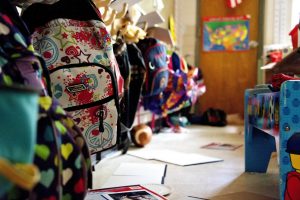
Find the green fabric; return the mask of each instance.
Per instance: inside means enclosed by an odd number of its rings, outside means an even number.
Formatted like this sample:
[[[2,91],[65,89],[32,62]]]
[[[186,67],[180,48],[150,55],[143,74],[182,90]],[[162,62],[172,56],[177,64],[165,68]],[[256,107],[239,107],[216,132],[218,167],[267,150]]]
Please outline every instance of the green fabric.
[[[7,89],[0,88],[0,153],[0,157],[4,158],[8,160],[13,163],[33,163],[34,147],[36,140],[36,136],[38,112],[38,94],[33,92],[11,88]],[[6,179],[0,175],[0,196],[10,187],[10,183]]]

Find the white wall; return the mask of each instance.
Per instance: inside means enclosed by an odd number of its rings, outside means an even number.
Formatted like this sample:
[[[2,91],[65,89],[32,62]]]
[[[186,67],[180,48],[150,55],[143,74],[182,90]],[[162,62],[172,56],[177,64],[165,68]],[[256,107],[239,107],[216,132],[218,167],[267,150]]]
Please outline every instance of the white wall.
[[[188,63],[195,65],[195,56],[199,55],[195,55],[196,41],[196,36],[197,30],[196,32],[197,25],[196,27],[197,9],[197,0],[175,0],[175,18],[176,28],[177,42],[177,46],[181,55],[185,57]]]
[[[165,20],[164,22],[157,25],[164,28],[168,28],[168,19],[170,15],[173,15],[175,21],[176,37],[176,45],[180,54],[185,57],[190,64],[195,65],[195,59],[196,37],[196,24],[197,0],[163,0],[164,6],[164,10],[163,8],[160,12]],[[154,0],[142,0],[139,4],[143,10],[147,13],[154,10]]]
[[[174,13],[174,0],[161,0],[164,6],[164,8],[160,10],[159,11],[161,15],[164,19],[164,22],[160,24],[158,24],[159,27],[168,28],[168,17],[172,14]],[[155,10],[156,10],[156,1],[158,0],[142,0],[139,4],[140,7],[147,13],[151,12]]]

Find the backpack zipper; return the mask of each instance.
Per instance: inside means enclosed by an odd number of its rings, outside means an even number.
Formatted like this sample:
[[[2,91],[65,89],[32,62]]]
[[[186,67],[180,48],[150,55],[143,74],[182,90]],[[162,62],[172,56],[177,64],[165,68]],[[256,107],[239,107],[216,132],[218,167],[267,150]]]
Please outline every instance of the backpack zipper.
[[[99,108],[99,115],[98,113],[99,121],[99,132],[104,132],[104,123],[103,125],[104,117],[104,112],[102,104]]]

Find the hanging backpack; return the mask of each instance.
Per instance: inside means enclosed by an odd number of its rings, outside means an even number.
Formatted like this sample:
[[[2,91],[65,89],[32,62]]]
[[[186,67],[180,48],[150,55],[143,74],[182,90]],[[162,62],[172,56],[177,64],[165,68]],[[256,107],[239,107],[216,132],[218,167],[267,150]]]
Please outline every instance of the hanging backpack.
[[[143,55],[146,66],[145,82],[144,83],[142,92],[143,100],[143,105],[145,110],[149,110],[156,114],[161,114],[162,112],[161,106],[163,102],[163,92],[167,86],[169,74],[167,61],[168,59],[165,45],[158,40],[154,38],[147,38],[142,40],[137,44],[141,51]]]
[[[164,91],[164,102],[162,107],[164,114],[165,115],[179,110],[186,106],[190,105],[189,98],[188,93],[187,95],[188,75],[188,69],[186,64],[182,57],[177,53],[173,52],[170,57],[170,61],[168,66],[169,68],[169,79],[167,87]]]
[[[86,139],[91,153],[93,154],[116,146],[118,139],[120,130],[119,119],[119,97],[123,92],[123,80],[120,74],[114,55],[110,36],[104,24],[100,19],[100,13],[91,0],[61,0],[53,5],[33,4],[24,11],[22,16],[25,21],[33,32],[33,42],[36,51],[42,55],[45,60],[50,73],[51,83],[51,88],[53,95],[60,103],[63,107],[72,117],[82,132]],[[77,13],[80,9],[80,15]]]
[[[129,58],[127,50],[127,45],[123,39],[120,38],[119,37],[113,45],[114,52],[122,77],[124,80],[124,92],[123,97],[120,104],[121,105],[120,110],[121,120],[121,124],[123,128],[124,129],[120,131],[127,131],[130,127],[128,115],[129,111],[129,83],[131,75],[130,70],[130,65]]]
[[[142,87],[144,83],[145,79],[146,68],[142,53],[135,43],[131,43],[133,44],[128,44],[127,47],[131,69],[131,73],[129,85],[129,103],[130,101],[129,108],[130,112],[129,113],[129,124],[131,128],[133,125],[138,108],[140,101],[142,91]]]
[[[124,80],[124,95],[122,99],[123,101],[121,109],[121,121],[125,127],[129,130],[131,129],[134,121],[139,102],[142,88],[144,82],[145,76],[145,65],[143,57],[141,53],[136,44],[126,44],[124,40],[119,38],[114,45],[114,49],[115,55],[119,65],[120,71]]]
[[[15,98],[11,98],[11,103],[19,101],[19,105],[14,105],[14,110],[18,111],[23,106],[29,106],[20,114],[12,112],[7,116],[7,126],[13,122],[15,126],[9,129],[10,136],[6,142],[14,141],[10,148],[14,148],[9,153],[13,163],[18,163],[18,156],[21,157],[23,162],[28,159],[37,167],[40,175],[37,179],[34,185],[29,188],[24,187],[24,183],[28,184],[32,178],[31,175],[35,173],[28,167],[18,166],[17,171],[30,171],[22,175],[18,182],[14,182],[13,188],[7,188],[3,196],[0,194],[1,199],[62,199],[63,197],[70,198],[76,195],[76,199],[84,199],[88,186],[91,187],[91,164],[89,152],[85,140],[82,136],[80,131],[73,121],[57,103],[48,96],[46,88],[48,79],[43,66],[43,60],[34,53],[28,31],[15,9],[8,0],[4,0],[0,2],[0,12],[6,14],[0,14],[1,30],[5,33],[0,35],[0,59],[1,63],[0,80],[0,84],[10,87],[17,85],[23,89],[32,88],[41,96],[37,101],[27,101],[25,105],[24,96],[16,90]],[[18,126],[22,128],[21,135],[16,141],[13,130],[18,128]],[[31,135],[26,135],[33,123],[35,128]],[[17,140],[22,143],[20,152]],[[26,116],[23,121],[19,121],[21,116]],[[11,173],[11,169],[7,169],[7,174]],[[34,117],[35,111],[38,116]],[[31,112],[31,116],[27,115]],[[15,117],[9,117],[15,115]]]
[[[123,149],[123,153],[126,152],[130,144],[130,139],[129,132],[132,128],[135,118],[136,113],[139,103],[142,87],[144,80],[145,70],[145,66],[143,57],[138,47],[134,44],[126,44],[124,40],[120,36],[114,45],[114,51],[120,70],[122,76],[124,80],[124,94],[120,104],[121,122],[121,133],[119,145],[119,149]]]
[[[131,74],[130,73],[130,66],[129,59],[127,51],[127,46],[125,42],[120,38],[119,37],[113,45],[114,52],[122,77],[124,80],[124,92],[122,97],[120,101],[120,122],[121,128],[120,133],[118,144],[118,149],[123,151],[122,152],[122,153],[126,153],[129,147],[130,143],[129,131],[131,127],[129,119],[129,114],[131,113],[130,109],[129,96],[129,83]]]

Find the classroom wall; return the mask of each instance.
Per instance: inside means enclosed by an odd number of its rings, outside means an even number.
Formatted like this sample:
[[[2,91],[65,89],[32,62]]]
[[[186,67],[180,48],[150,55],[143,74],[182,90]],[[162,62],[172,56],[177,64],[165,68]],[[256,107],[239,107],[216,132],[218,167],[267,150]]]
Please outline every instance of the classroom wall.
[[[189,0],[185,1],[181,0],[162,0],[164,4],[164,8],[160,12],[165,21],[157,26],[169,29],[168,23],[170,15],[173,15],[175,21],[176,37],[176,48],[182,56],[186,58],[189,63],[195,65],[195,59],[196,37],[196,32],[197,28],[196,23],[197,0]],[[142,0],[139,4],[143,10],[147,13],[152,11],[156,9],[155,6],[155,0]]]
[[[193,65],[195,65],[195,49],[197,44],[196,40],[197,26],[197,0],[191,0],[185,1],[179,0],[175,0],[175,15],[176,27],[177,41],[177,45],[178,49],[182,56],[186,58],[187,62]]]

